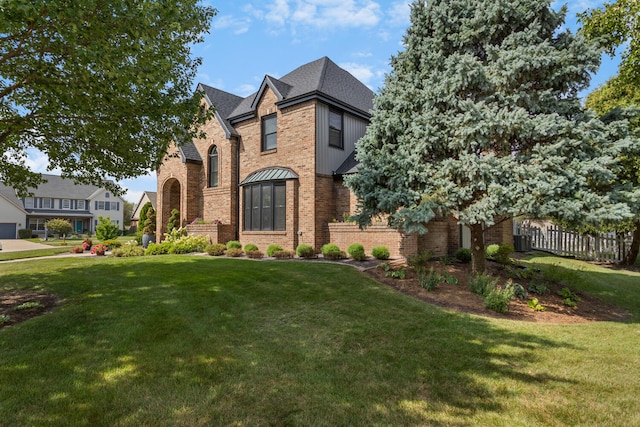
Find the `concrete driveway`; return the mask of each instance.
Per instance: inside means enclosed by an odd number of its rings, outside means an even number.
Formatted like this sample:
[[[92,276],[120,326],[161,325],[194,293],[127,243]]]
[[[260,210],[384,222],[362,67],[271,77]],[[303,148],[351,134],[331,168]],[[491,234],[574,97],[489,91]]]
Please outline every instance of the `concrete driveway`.
[[[30,250],[39,249],[43,249],[52,248],[50,246],[21,239],[0,239],[0,244],[3,252],[9,252]]]

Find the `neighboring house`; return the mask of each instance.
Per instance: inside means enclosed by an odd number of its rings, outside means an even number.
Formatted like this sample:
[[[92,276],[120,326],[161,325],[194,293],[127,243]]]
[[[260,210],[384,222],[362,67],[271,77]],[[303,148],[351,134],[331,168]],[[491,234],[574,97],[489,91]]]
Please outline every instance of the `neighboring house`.
[[[76,184],[73,180],[54,175],[44,174],[46,182],[41,184],[36,188],[28,188],[32,196],[18,199],[14,190],[4,185],[0,185],[0,207],[0,223],[7,232],[15,226],[15,230],[11,238],[17,238],[17,229],[26,228],[31,229],[34,235],[45,236],[45,222],[54,218],[61,218],[69,220],[72,225],[74,233],[94,232],[100,216],[108,218],[122,230],[124,221],[123,212],[124,200],[105,189],[92,185]]]
[[[131,230],[135,227],[137,228],[139,224],[138,223],[140,218],[140,214],[143,206],[150,202],[154,210],[157,210],[156,199],[157,201],[157,193],[155,192],[145,191],[136,205],[132,213],[131,218]]]
[[[223,243],[233,239],[256,244],[264,251],[269,244],[279,244],[292,251],[302,242],[318,248],[329,242],[339,243],[344,251],[347,244],[357,242],[364,244],[367,251],[377,245],[387,245],[394,256],[406,256],[423,249],[431,249],[440,254],[454,251],[461,244],[460,229],[454,218],[434,222],[428,227],[435,231],[425,236],[408,236],[379,223],[361,232],[354,223],[339,223],[355,211],[357,201],[352,193],[343,185],[342,176],[356,171],[355,144],[365,133],[373,106],[374,93],[349,73],[325,57],[299,67],[279,79],[266,75],[257,93],[244,98],[201,84],[197,88],[204,91],[206,104],[215,109],[214,118],[205,125],[206,139],[197,139],[170,149],[158,171],[157,214],[157,236],[163,236],[172,209],[180,210],[182,223],[198,234],[207,234],[215,241]]]

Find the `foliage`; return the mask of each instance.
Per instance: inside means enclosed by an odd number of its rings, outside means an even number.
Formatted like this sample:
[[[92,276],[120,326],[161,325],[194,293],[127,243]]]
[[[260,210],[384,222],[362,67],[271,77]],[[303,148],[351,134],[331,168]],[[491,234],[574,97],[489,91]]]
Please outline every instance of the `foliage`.
[[[542,282],[536,281],[531,281],[528,287],[528,291],[538,295],[543,295],[547,293],[548,292],[548,288],[546,284]]]
[[[347,257],[345,252],[340,250],[340,249],[337,245],[332,243],[329,243],[322,246],[321,251],[322,254],[325,259],[336,260],[343,259]]]
[[[146,250],[142,246],[138,245],[136,241],[129,241],[124,245],[112,249],[111,254],[114,257],[130,257],[141,256],[145,255]]]
[[[546,311],[546,307],[542,306],[537,298],[531,298],[533,299],[529,300],[527,304],[532,310],[537,311]]]
[[[180,212],[179,210],[175,208],[171,210],[171,214],[168,221],[167,228],[167,232],[170,232],[169,233],[175,229],[179,228],[180,224]]]
[[[84,250],[82,246],[75,246],[77,247],[73,247],[71,250],[72,253],[79,254],[84,252]]]
[[[1,314],[0,315],[0,324],[2,324],[7,322],[12,318],[9,315]]]
[[[568,287],[564,287],[558,291],[558,295],[563,299],[564,304],[570,307],[576,307],[578,302],[582,299],[576,294]]]
[[[245,248],[245,253],[247,257],[247,258],[256,259],[260,259],[264,257],[264,254],[260,251],[258,249],[252,250],[246,250]]]
[[[244,252],[243,251],[241,247],[240,248],[236,247],[231,247],[230,249],[227,245],[226,256],[229,257],[238,257],[242,256]]]
[[[429,262],[432,258],[433,253],[429,250],[424,250],[408,259],[407,264],[417,270],[426,268]]]
[[[30,229],[19,229],[18,231],[18,235],[20,239],[30,239],[33,234],[32,230]]]
[[[298,257],[305,258],[315,258],[316,256],[315,250],[312,245],[306,244],[299,244],[296,249],[296,254]]]
[[[489,290],[489,291],[484,297],[483,304],[488,308],[498,313],[508,313],[508,306],[514,295],[513,289],[510,289],[506,287],[502,287],[496,286]]]
[[[338,245],[332,243],[328,243],[328,244],[323,245],[321,249],[321,252],[324,256],[326,253],[340,251],[340,249]]]
[[[379,263],[378,267],[385,271],[385,277],[391,277],[395,279],[405,279],[406,275],[405,268],[401,267],[395,268],[391,266],[390,262],[384,262],[380,264]]]
[[[239,241],[231,240],[233,241],[228,241],[226,245],[227,249],[242,249],[242,245]]]
[[[122,191],[115,183],[123,179],[136,177],[157,169],[172,140],[184,141],[202,135],[196,128],[207,121],[212,113],[201,108],[202,91],[193,91],[193,81],[202,60],[192,57],[191,47],[202,41],[216,10],[195,0],[188,0],[175,4],[157,1],[139,2],[104,1],[94,3],[50,1],[18,1],[2,1],[2,19],[0,23],[0,130],[0,175],[6,185],[17,189],[23,195],[42,181],[42,176],[29,170],[25,162],[27,150],[38,149],[48,157],[51,169],[59,168],[63,176],[72,178],[78,182],[108,187],[115,193]]]
[[[102,244],[95,244],[91,250],[91,254],[93,254],[99,256],[104,256],[108,248],[106,245]]]
[[[287,250],[278,250],[273,253],[273,257],[277,259],[292,259],[295,255],[293,251]]]
[[[45,228],[50,230],[62,237],[63,241],[64,241],[67,235],[73,230],[72,226],[70,222],[64,219],[56,218],[45,222]]]
[[[169,253],[173,246],[172,242],[164,241],[160,243],[150,243],[144,251],[144,256],[157,255],[164,255]]]
[[[277,244],[272,244],[268,246],[266,252],[268,257],[273,257],[275,252],[284,250],[283,249],[282,246]]]
[[[390,253],[387,247],[383,246],[377,246],[372,249],[371,254],[373,257],[379,260],[388,260],[390,256]]]
[[[456,251],[455,255],[456,259],[463,263],[467,263],[471,262],[471,250],[467,248],[460,248]]]
[[[122,242],[117,240],[106,240],[101,243],[106,246],[107,246],[108,250],[112,250],[112,249],[121,247],[122,246]]]
[[[605,3],[603,7],[589,10],[579,15],[579,19],[583,23],[582,34],[590,39],[596,39],[608,52],[611,56],[615,55],[616,50],[619,46],[626,45],[625,49],[622,55],[622,62],[620,66],[619,75],[622,80],[640,88],[640,22],[638,18],[640,14],[640,3],[636,0],[615,0],[611,3]]]
[[[215,243],[207,246],[205,250],[209,255],[214,256],[220,256],[224,254],[226,250],[226,245],[219,243]]]
[[[487,247],[485,252],[487,257],[494,260],[499,263],[504,265],[508,265],[512,263],[510,256],[514,251],[513,246],[505,243],[498,244],[492,244]]]
[[[93,245],[93,241],[89,238],[87,238],[83,240],[82,244],[82,248],[85,250],[90,250]]]
[[[355,243],[349,246],[347,251],[350,257],[357,261],[362,261],[366,259],[366,255],[363,244]]]
[[[172,246],[169,250],[169,254],[184,254],[196,252],[204,252],[208,245],[210,240],[208,236],[197,236],[193,234],[189,234],[187,235],[183,235],[172,241],[170,240],[164,240],[170,242]]]
[[[259,249],[257,245],[249,243],[244,246],[244,251],[247,252],[251,251],[255,251]]]
[[[576,222],[596,222],[606,218],[622,219],[631,215],[627,205],[593,191],[586,181],[610,182],[616,162],[615,155],[627,142],[623,131],[616,132],[584,110],[577,93],[589,85],[589,75],[599,66],[600,50],[563,28],[566,7],[557,12],[551,9],[549,3],[538,0],[483,0],[475,2],[456,0],[415,1],[411,8],[411,24],[404,38],[405,49],[391,59],[392,69],[374,102],[373,116],[365,135],[357,144],[358,173],[345,178],[361,204],[355,218],[365,227],[378,215],[387,215],[389,226],[402,228],[406,232],[426,233],[429,222],[438,216],[456,215],[462,225],[469,227],[472,241],[472,271],[477,274],[485,271],[484,233],[502,219],[525,213],[539,218],[554,215]]]
[[[441,283],[454,284],[458,284],[458,280],[455,276],[451,276],[445,273],[442,274],[436,271],[431,267],[428,272],[425,268],[420,268],[416,269],[418,277],[418,281],[420,286],[428,291],[431,291],[437,288]]]
[[[149,235],[154,235],[156,231],[156,212],[151,206],[147,211],[146,218],[142,228],[142,233]]]
[[[497,286],[497,279],[487,275],[481,274],[483,275],[476,275],[472,276],[469,280],[469,287],[471,291],[479,295],[484,296],[486,295]]]
[[[522,285],[518,283],[515,283],[510,279],[509,278],[504,287],[506,289],[508,289],[512,291],[514,296],[521,299],[525,299],[529,296],[527,292]]]
[[[147,219],[147,214],[150,209],[153,209],[152,204],[151,202],[146,202],[142,207],[140,211],[138,225],[136,232],[137,236],[141,237],[144,233],[144,229]],[[139,243],[141,244],[141,240]]]
[[[135,204],[131,202],[127,201],[123,201],[123,212],[124,224],[122,224],[126,227],[129,227],[131,223],[131,219],[133,212],[135,208]]]
[[[98,223],[96,226],[96,237],[100,240],[108,240],[116,238],[118,236],[119,230],[118,226],[112,222],[109,216],[105,218],[99,215],[98,219]]]

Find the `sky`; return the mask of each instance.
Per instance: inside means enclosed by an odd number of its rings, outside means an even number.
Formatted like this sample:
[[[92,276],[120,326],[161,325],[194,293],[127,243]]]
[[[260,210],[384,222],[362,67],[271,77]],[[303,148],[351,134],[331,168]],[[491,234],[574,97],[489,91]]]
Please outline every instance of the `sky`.
[[[390,58],[403,49],[402,41],[409,24],[409,0],[256,0],[251,1],[233,0],[205,0],[203,3],[218,9],[218,14],[213,18],[211,30],[202,43],[192,48],[193,56],[203,58],[194,86],[201,83],[241,96],[247,96],[256,91],[266,75],[278,78],[304,64],[326,56],[353,75],[376,92],[383,86],[385,73],[390,72]],[[123,198],[136,204],[144,191],[156,191],[156,178],[153,172],[145,176],[118,182],[127,190]],[[558,10],[564,3],[569,7],[565,26],[575,33],[578,27],[576,13],[603,5],[603,1],[579,0],[566,2],[554,1],[551,8]],[[590,88],[580,95],[584,96],[616,73],[620,59],[604,56],[599,72],[593,77]],[[47,160],[40,155],[31,155],[29,160],[32,170],[45,173]]]

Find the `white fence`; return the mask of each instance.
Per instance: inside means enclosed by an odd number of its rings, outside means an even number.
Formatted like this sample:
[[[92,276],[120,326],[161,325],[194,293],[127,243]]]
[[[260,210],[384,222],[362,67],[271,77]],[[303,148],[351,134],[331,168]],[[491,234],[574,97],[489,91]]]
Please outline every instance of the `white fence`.
[[[515,235],[529,236],[531,249],[549,252],[561,256],[569,256],[581,259],[608,262],[618,262],[623,260],[630,248],[632,239],[631,233],[622,234],[610,233],[602,233],[598,235],[581,235],[576,232],[568,231],[557,225],[537,226],[522,224],[516,224]]]

